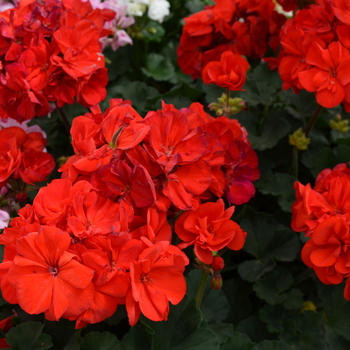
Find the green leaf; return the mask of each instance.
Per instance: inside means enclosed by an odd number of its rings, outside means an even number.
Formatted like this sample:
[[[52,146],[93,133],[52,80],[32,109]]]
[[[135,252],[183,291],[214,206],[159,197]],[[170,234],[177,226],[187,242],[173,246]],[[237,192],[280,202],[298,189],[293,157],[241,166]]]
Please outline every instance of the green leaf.
[[[251,307],[251,302],[248,297],[248,295],[250,292],[250,288],[245,285],[245,283],[240,280],[236,279],[224,280],[222,291],[223,290],[229,303],[229,313],[226,320],[234,325],[236,325],[242,320],[248,317],[251,313],[252,305]]]
[[[247,335],[252,341],[257,342],[261,342],[261,341],[274,338],[274,335],[270,334],[267,329],[265,323],[262,322],[258,316],[251,316],[246,319],[240,322],[237,327],[236,330]]]
[[[338,130],[332,130],[331,132],[332,138],[335,142],[339,144],[343,144],[349,147],[350,147],[350,130],[349,130],[345,133],[343,133]]]
[[[350,162],[350,148],[345,145],[340,145],[332,150],[329,148],[324,148],[319,151],[315,150],[309,150],[303,154],[302,159],[303,164],[309,168],[310,168],[312,174],[315,178],[323,170],[328,168],[332,168],[336,165],[340,163]]]
[[[284,330],[283,323],[286,320],[297,314],[297,311],[293,310],[288,310],[281,304],[276,305],[266,305],[261,308],[259,314],[262,321],[266,323],[268,331],[274,333],[279,333]]]
[[[203,315],[207,322],[217,322],[225,320],[227,318],[229,311],[229,305],[223,290],[214,290],[210,288],[210,277],[209,275],[204,293],[201,306],[201,310]],[[196,295],[202,274],[202,270],[196,269],[191,271],[188,275],[187,282],[188,289],[187,290],[187,295],[193,299]]]
[[[113,81],[119,76],[123,75],[129,70],[131,66],[131,62],[130,58],[132,54],[132,45],[126,45],[126,46],[118,48],[118,50],[114,52],[111,48],[107,48],[104,52],[105,55],[111,63],[106,63],[106,67],[108,71],[109,82]]]
[[[288,134],[290,132],[291,128],[287,120],[283,116],[284,112],[280,110],[272,110],[268,115],[265,120],[262,127],[260,135],[257,135],[257,132],[253,133],[248,128],[249,139],[253,148],[262,151],[273,147],[277,145],[278,141]]]
[[[122,340],[122,346],[123,350],[148,350],[152,349],[152,341],[153,331],[143,325],[139,324],[136,325],[132,327],[131,326],[129,333],[126,334]]]
[[[157,81],[167,81],[171,79],[175,76],[175,69],[171,61],[166,58],[162,55],[154,53],[150,53],[147,57],[146,62],[146,68],[141,67],[142,72],[148,77],[152,78]]]
[[[143,40],[146,40],[156,42],[160,42],[165,33],[163,26],[159,23],[155,21],[150,20],[143,30],[142,31],[143,36]]]
[[[199,90],[193,88],[186,83],[182,82],[181,84],[176,86],[171,90],[163,95],[159,95],[152,99],[148,100],[146,105],[148,109],[161,109],[161,100],[168,104],[173,104],[177,108],[181,108],[183,107],[188,108],[191,103],[199,99],[203,94],[203,92]]]
[[[326,339],[329,346],[329,349],[334,350],[349,350],[350,348],[350,340],[334,332],[333,330],[326,326]]]
[[[222,95],[225,91],[224,88],[218,86],[214,84],[210,84],[208,85],[203,83],[202,80],[198,80],[196,84],[196,88],[200,90],[205,92],[205,101],[209,104],[213,102],[218,102],[217,99],[222,96]],[[234,96],[235,95],[231,96],[234,97]]]
[[[221,345],[220,350],[252,350],[254,343],[250,340],[248,336],[242,333],[238,332],[233,332],[231,336],[228,341],[224,344]]]
[[[295,317],[291,317],[284,321],[284,329],[283,333],[279,336],[280,340],[284,341],[289,344],[294,346],[298,350],[308,350],[312,349],[323,350],[327,350],[324,331],[324,320],[322,314],[311,311],[305,311],[305,312],[296,314]]]
[[[116,336],[110,333],[106,332],[102,333],[96,332],[92,332],[85,336],[82,343],[82,345],[81,350],[120,350],[122,349],[121,344]]]
[[[285,226],[277,224],[274,220],[264,216],[260,215],[259,216],[251,217],[243,219],[240,226],[248,233],[244,247],[244,250],[251,254],[261,261],[266,261],[271,258],[275,258],[282,261],[293,261],[299,252],[299,247],[300,245],[298,237],[292,230]]]
[[[123,83],[115,85],[111,88],[110,93],[111,94],[110,98],[119,96],[127,100],[131,100],[132,104],[135,109],[141,113],[145,111],[145,105],[147,99],[151,99],[158,95],[159,95],[158,91],[142,82],[138,81]]]
[[[282,209],[286,212],[291,212],[292,205],[295,200],[294,182],[298,180],[297,178],[289,174],[283,173],[276,173],[265,178],[262,181],[254,183],[256,187],[264,194],[269,194],[279,197],[278,201]]]
[[[282,101],[286,105],[284,109],[290,113],[294,118],[302,119],[310,117],[313,113],[317,106],[315,99],[313,94],[302,89],[299,94],[295,94],[291,88],[285,91],[281,91],[278,95]]]
[[[63,319],[58,320],[60,321],[51,321],[45,320],[44,323],[45,326],[44,331],[51,336],[54,345],[53,349],[62,350],[62,349],[67,350],[80,350],[80,337],[81,329],[77,330],[75,328],[75,323],[71,321]]]
[[[281,88],[281,80],[277,71],[270,71],[266,63],[262,62],[252,71],[248,73],[246,85],[245,83],[244,87],[245,91],[241,92],[241,97],[248,102],[249,106],[255,106],[259,104],[270,105],[276,100],[276,91]]]
[[[196,13],[203,10],[205,5],[202,0],[188,0],[187,2],[186,0],[185,7],[190,11],[191,15],[192,13]]]
[[[302,307],[303,301],[303,293],[298,289],[293,288],[293,289],[288,292],[283,294],[282,296],[284,300],[283,299],[283,304],[285,308],[290,309],[299,309]]]
[[[344,284],[328,286],[318,283],[319,296],[320,298],[327,317],[327,326],[334,334],[342,336],[348,340],[350,340],[350,302],[344,299],[343,293],[344,291]]]
[[[27,322],[19,325],[14,328],[10,329],[6,336],[6,342],[10,345],[13,350],[41,350],[50,349],[53,345],[50,336],[46,334],[42,334],[42,332],[44,325],[40,323],[36,322]]]
[[[219,350],[219,344],[218,339],[213,331],[209,327],[206,321],[203,317],[201,311],[196,308],[195,301],[186,296],[182,302],[178,305],[171,307],[168,321],[164,322],[153,322],[148,320],[144,320],[144,323],[153,330],[154,334],[152,341],[152,350],[198,350],[207,348],[214,350]]]
[[[339,145],[334,149],[334,153],[336,157],[336,160],[337,164],[342,163],[346,163],[350,161],[350,147],[349,147],[345,145]]]
[[[287,270],[279,268],[265,274],[262,278],[256,281],[253,287],[254,291],[257,293],[258,297],[266,301],[268,304],[273,305],[283,302],[283,296],[280,294],[290,288],[293,282],[293,278],[291,274]]]
[[[263,262],[259,260],[246,260],[238,266],[238,271],[242,279],[249,282],[255,282],[258,278],[262,277],[265,273],[271,271],[276,265],[276,264],[273,260],[269,260],[265,262]]]
[[[220,345],[225,344],[229,339],[234,331],[233,326],[233,325],[229,323],[225,323],[219,322],[221,323],[213,323],[209,324],[210,328],[215,334],[217,338]]]
[[[276,340],[270,340],[272,341],[266,340],[254,346],[252,350],[299,350],[289,345],[284,342]]]

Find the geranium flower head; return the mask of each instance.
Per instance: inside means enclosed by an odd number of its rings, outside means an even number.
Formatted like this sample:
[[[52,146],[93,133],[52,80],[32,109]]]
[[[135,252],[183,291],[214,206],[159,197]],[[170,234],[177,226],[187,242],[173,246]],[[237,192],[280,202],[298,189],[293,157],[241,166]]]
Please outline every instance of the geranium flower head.
[[[197,257],[204,263],[209,264],[213,263],[213,256],[212,252],[218,251],[225,247],[235,250],[239,250],[243,247],[246,235],[245,231],[240,228],[239,225],[230,219],[234,210],[233,206],[225,210],[223,199],[220,199],[214,203],[210,202],[200,205],[197,211],[189,211],[182,214],[176,222],[175,227],[175,232],[183,242],[179,244],[179,248],[183,249],[194,244],[194,250]]]
[[[207,64],[204,68],[202,73],[202,77],[205,84],[211,84],[213,83],[219,86],[235,91],[241,90],[245,82],[246,78],[246,73],[249,68],[249,65],[246,59],[239,55],[236,55],[229,51],[225,51],[221,56],[220,61],[213,61]]]

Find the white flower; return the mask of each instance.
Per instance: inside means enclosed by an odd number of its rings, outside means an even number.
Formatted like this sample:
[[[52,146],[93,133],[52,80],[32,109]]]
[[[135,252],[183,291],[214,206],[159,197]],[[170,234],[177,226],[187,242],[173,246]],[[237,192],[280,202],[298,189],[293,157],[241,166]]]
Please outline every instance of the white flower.
[[[168,1],[166,0],[151,0],[148,10],[148,17],[152,20],[162,23],[164,18],[165,17],[170,14],[170,5]]]
[[[0,229],[5,229],[3,228],[8,227],[9,222],[10,220],[10,216],[6,211],[2,210],[0,210]]]
[[[135,3],[128,3],[128,6],[127,11],[128,15],[132,16],[136,16],[141,17],[144,13],[146,10],[146,6],[145,4]]]

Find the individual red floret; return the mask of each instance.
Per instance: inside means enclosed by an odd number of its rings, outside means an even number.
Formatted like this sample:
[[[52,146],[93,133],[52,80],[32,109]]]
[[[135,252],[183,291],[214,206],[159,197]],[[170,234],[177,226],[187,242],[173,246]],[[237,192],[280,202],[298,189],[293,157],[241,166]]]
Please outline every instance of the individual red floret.
[[[178,236],[183,242],[178,245],[179,248],[183,249],[194,244],[194,251],[199,260],[207,264],[212,264],[213,260],[213,253],[227,247],[234,250],[239,250],[243,247],[245,240],[246,232],[241,229],[238,224],[230,219],[234,211],[233,206],[225,210],[223,199],[220,199],[214,203],[208,202],[199,206],[198,210],[194,211],[189,211],[182,214],[176,222],[175,227],[175,231]]]

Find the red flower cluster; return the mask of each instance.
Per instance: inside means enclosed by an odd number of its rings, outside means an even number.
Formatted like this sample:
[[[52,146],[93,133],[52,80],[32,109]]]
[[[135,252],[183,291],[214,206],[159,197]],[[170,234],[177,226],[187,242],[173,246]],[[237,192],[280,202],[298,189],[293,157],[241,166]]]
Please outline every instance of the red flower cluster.
[[[167,320],[170,303],[178,304],[185,295],[186,285],[183,273],[189,258],[179,249],[194,244],[197,257],[210,264],[214,252],[226,246],[236,250],[243,246],[245,234],[230,218],[233,212],[233,207],[225,211],[222,198],[215,203],[200,203],[225,194],[232,203],[244,203],[255,194],[252,182],[259,177],[256,154],[250,147],[245,130],[237,121],[222,117],[215,119],[205,113],[201,104],[195,103],[189,108],[178,110],[171,105],[164,105],[161,111],[149,112],[143,120],[127,101],[115,99],[103,114],[97,105],[91,108],[91,112],[74,119],[71,131],[75,153],[61,169],[64,178],[53,182],[40,190],[33,203],[23,208],[0,237],[0,244],[5,245],[4,261],[0,265],[0,276],[2,295],[9,303],[18,303],[29,314],[44,313],[48,320],[57,320],[62,317],[75,321],[78,328],[90,323],[100,322],[114,313],[118,305],[125,304],[131,326],[137,322],[141,312],[153,321]],[[194,210],[180,217],[176,232],[185,242],[176,247],[171,245],[172,231],[167,219],[179,215],[182,210]]]
[[[246,73],[250,66],[249,65],[246,59],[239,55],[235,55],[229,51],[225,51],[221,56],[220,61],[212,61],[207,64],[204,68],[202,74],[202,79],[205,84],[209,84],[213,83],[219,86],[226,88],[230,90],[235,91],[241,90],[245,82],[246,78]]]
[[[88,181],[79,181],[74,185],[67,179],[58,179],[40,190],[32,206],[28,205],[19,211],[20,217],[14,219],[11,224],[0,237],[0,242],[5,245],[4,260],[0,265],[1,287],[3,297],[10,303],[18,303],[22,309],[31,314],[45,313],[45,317],[50,320],[57,320],[62,317],[71,320],[76,320],[76,327],[79,328],[89,323],[99,322],[111,316],[116,310],[118,305],[125,304],[131,326],[136,323],[141,312],[147,317],[155,321],[166,320],[169,309],[168,301],[174,304],[179,303],[185,295],[186,287],[183,271],[188,262],[186,255],[178,248],[169,244],[171,237],[171,230],[164,213],[159,213],[153,208],[149,208],[144,217],[134,216],[129,212],[125,212],[120,204],[103,197]]]
[[[178,110],[172,105],[163,104],[162,110],[148,113],[144,119],[125,101],[114,99],[108,109],[103,114],[98,107],[92,108],[92,112],[74,119],[71,131],[75,153],[61,169],[63,176],[74,182],[80,179],[88,180],[106,197],[118,202],[124,207],[140,210],[152,206],[165,213],[172,203],[176,208],[183,210],[196,210],[202,200],[210,199],[213,194],[218,197],[225,195],[232,204],[244,204],[256,193],[252,182],[259,178],[258,159],[247,138],[246,130],[235,120],[231,120],[225,117],[214,118],[207,114],[199,103],[194,103],[188,108]]]
[[[55,162],[51,154],[45,152],[46,139],[43,136],[41,132],[30,132],[26,133],[21,127],[11,126],[13,127],[7,127],[0,130],[0,187],[5,186],[11,176],[15,179],[20,179],[26,183],[32,185],[36,182],[45,181],[48,175],[50,175],[55,167]]]
[[[350,276],[350,250],[349,248],[350,236],[350,170],[346,164],[340,164],[332,170],[327,168],[318,175],[314,189],[308,184],[304,186],[298,182],[295,183],[296,197],[296,201],[293,205],[292,212],[293,216],[292,225],[292,229],[298,232],[305,232],[305,235],[311,237],[306,243],[302,250],[302,260],[308,266],[314,269],[319,279],[326,284],[339,284],[346,278]],[[347,279],[344,296],[347,300],[350,300],[350,280]]]
[[[109,31],[103,28],[104,22],[111,19],[115,16],[115,12],[108,10],[92,9],[90,2],[85,2],[77,0],[26,1],[22,0],[16,8],[0,13],[0,117],[4,118],[11,117],[20,121],[31,119],[35,116],[43,116],[49,113],[49,101],[54,102],[60,107],[67,103],[70,104],[76,101],[86,106],[94,105],[104,99],[106,95],[105,87],[108,80],[100,45],[99,38],[108,35]]]
[[[314,4],[305,9],[299,10],[294,18],[287,21],[281,32],[281,42],[283,49],[279,55],[279,71],[281,78],[284,82],[283,86],[284,90],[290,87],[297,93],[301,88],[315,93],[316,100],[322,107],[331,108],[343,103],[346,110],[350,111],[350,57],[349,53],[350,43],[349,37],[350,29],[350,18],[348,9],[344,2],[335,0],[319,0]]]
[[[279,33],[280,29],[286,20],[286,17],[274,11],[275,5],[272,0],[263,0],[259,1],[253,0],[217,0],[215,5],[210,6],[206,6],[204,10],[194,14],[184,19],[185,23],[179,46],[177,50],[178,56],[178,63],[184,73],[191,74],[194,79],[200,77],[203,69],[210,61],[219,61],[222,53],[226,51],[230,51],[235,54],[247,56],[256,59],[263,57],[269,47],[275,51],[279,45]]]

